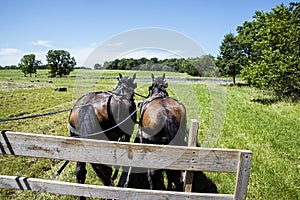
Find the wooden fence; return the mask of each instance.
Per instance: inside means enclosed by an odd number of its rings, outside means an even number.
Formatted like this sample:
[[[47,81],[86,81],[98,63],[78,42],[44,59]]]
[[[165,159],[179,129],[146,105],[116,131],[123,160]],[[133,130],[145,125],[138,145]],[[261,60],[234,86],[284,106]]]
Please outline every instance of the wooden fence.
[[[247,150],[204,148],[194,147],[198,128],[198,123],[192,120],[189,137],[189,147],[157,145],[153,145],[85,139],[16,132],[6,131],[1,131],[0,142],[1,153],[22,156],[26,156],[93,163],[99,163],[117,166],[127,166],[159,169],[159,168],[179,170],[186,170],[185,179],[185,192],[181,192],[150,190],[101,186],[66,182],[24,177],[0,175],[0,188],[7,188],[72,195],[99,198],[128,199],[229,199],[246,199],[246,195],[251,163],[252,152]],[[190,192],[192,187],[193,171],[236,173],[236,184],[234,194],[219,194],[197,193]]]

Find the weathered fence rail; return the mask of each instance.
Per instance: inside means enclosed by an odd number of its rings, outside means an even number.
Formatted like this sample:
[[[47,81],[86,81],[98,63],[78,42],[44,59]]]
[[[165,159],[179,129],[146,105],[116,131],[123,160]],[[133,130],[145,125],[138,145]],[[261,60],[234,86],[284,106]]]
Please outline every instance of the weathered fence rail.
[[[8,154],[22,156],[28,156],[42,158],[47,158],[63,160],[99,163],[111,165],[129,166],[147,168],[161,168],[166,169],[187,170],[189,174],[193,171],[222,172],[229,172],[236,173],[236,185],[234,194],[212,194],[184,192],[175,192],[111,187],[72,183],[59,181],[53,181],[41,179],[0,175],[0,188],[10,188],[62,194],[67,194],[99,198],[134,199],[181,199],[185,198],[192,199],[245,199],[250,171],[252,152],[247,150],[188,147],[127,143],[75,138],[6,131],[2,131],[0,138],[0,146],[1,154]],[[186,187],[191,188],[191,182],[189,179]]]

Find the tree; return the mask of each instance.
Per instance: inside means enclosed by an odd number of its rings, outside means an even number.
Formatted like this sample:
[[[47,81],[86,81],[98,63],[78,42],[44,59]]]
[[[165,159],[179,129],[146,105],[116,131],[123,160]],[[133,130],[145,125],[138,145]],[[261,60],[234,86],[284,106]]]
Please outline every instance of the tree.
[[[239,43],[235,35],[231,33],[225,35],[220,47],[220,55],[217,56],[217,60],[216,64],[222,76],[230,76],[234,79],[233,80],[234,85],[236,82],[236,77],[239,73],[240,75],[241,67],[241,66],[243,62],[243,56],[241,48]]]
[[[16,65],[7,65],[2,68],[4,69],[18,69],[20,68]]]
[[[96,63],[94,66],[94,69],[97,70],[101,69],[102,68],[101,64]]]
[[[75,59],[73,56],[71,59],[70,53],[64,50],[49,50],[46,57],[47,58],[48,66],[49,70],[50,68],[50,76],[53,77],[57,76],[61,77],[64,75],[68,75],[74,70],[74,66],[76,65]]]
[[[241,73],[242,77],[249,83],[257,87],[272,90],[280,97],[287,97],[298,98],[300,93],[300,49],[300,3],[291,3],[289,7],[287,7],[282,4],[274,8],[269,12],[265,13],[261,11],[256,11],[253,21],[245,23],[237,28],[238,34],[238,40],[240,41],[244,54],[247,58],[247,61]]]
[[[189,58],[187,59],[194,67],[197,71],[199,73],[195,74],[198,76],[205,77],[215,77],[219,75],[218,72],[218,70],[216,66],[214,57],[211,55],[202,55],[204,56],[193,58]],[[190,74],[190,71],[186,71],[186,72]]]
[[[127,58],[123,58],[120,60],[119,61],[117,65],[117,69],[124,70],[126,69],[128,59]]]
[[[20,63],[18,65],[20,69],[21,69],[25,77],[29,73],[31,78],[32,74],[36,74],[37,68],[42,64],[40,60],[36,60],[34,54],[27,54],[29,55],[24,55],[20,61]]]

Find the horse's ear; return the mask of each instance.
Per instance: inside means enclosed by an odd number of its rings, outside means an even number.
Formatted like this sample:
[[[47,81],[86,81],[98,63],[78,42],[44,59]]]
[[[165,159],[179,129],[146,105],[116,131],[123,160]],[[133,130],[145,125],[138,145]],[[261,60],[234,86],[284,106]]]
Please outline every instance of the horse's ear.
[[[162,77],[164,81],[165,77],[165,72]]]
[[[153,79],[155,79],[153,73],[151,73],[152,81],[152,82],[156,81]]]
[[[119,76],[121,80],[122,78],[122,76],[119,72]]]
[[[120,80],[118,76],[117,75],[116,78],[119,82]]]
[[[132,78],[133,80],[134,81],[136,77],[136,73],[134,73]]]

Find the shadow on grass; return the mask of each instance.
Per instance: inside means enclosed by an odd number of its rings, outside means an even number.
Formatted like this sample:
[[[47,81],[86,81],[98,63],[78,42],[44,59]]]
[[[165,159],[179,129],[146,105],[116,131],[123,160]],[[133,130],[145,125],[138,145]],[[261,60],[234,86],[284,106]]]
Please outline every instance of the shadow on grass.
[[[278,98],[256,98],[258,99],[253,99],[250,101],[257,103],[259,103],[265,105],[271,105],[280,101],[280,99]]]
[[[222,86],[227,87],[249,87],[250,85],[246,83],[237,83],[235,84],[231,83],[229,84],[227,83],[223,84],[221,84]]]
[[[216,184],[210,179],[201,171],[196,171],[194,172],[192,188],[192,192],[203,193],[218,193],[218,190]],[[148,180],[147,173],[131,173],[128,185],[128,188],[148,189],[149,189],[149,184]]]
[[[192,187],[192,192],[205,193],[218,193],[218,191],[217,187],[214,182],[210,179],[201,171],[198,171],[194,172],[193,184]]]

